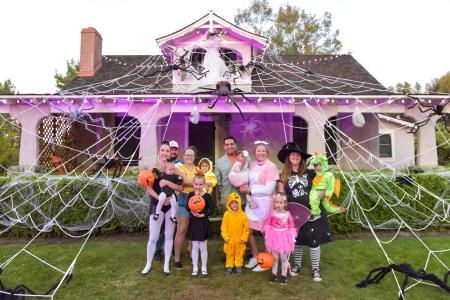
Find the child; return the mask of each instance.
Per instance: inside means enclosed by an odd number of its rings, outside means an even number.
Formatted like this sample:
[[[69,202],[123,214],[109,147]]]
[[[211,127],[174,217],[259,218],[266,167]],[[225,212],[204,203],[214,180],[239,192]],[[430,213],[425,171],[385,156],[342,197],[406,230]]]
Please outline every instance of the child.
[[[272,253],[274,257],[274,263],[272,267],[272,274],[270,278],[270,283],[274,284],[277,280],[278,268],[278,261],[281,260],[281,270],[280,285],[287,285],[288,258],[289,254],[294,250],[297,233],[291,214],[286,210],[287,206],[287,199],[285,194],[276,194],[274,203],[275,209],[270,215],[264,228],[266,250]]]
[[[244,185],[248,185],[249,179],[249,163],[247,160],[248,155],[248,151],[240,149],[236,150],[236,161],[232,167],[229,174],[229,181],[234,187],[238,188]],[[246,193],[247,202],[249,201],[248,196]]]
[[[320,206],[321,201],[324,208],[330,214],[334,213],[343,212],[344,208],[333,205],[330,200],[335,190],[335,179],[334,175],[330,172],[328,172],[328,164],[327,160],[325,156],[316,152],[312,157],[310,161],[310,164],[314,165],[316,175],[313,180],[312,186],[309,197],[311,212],[312,215],[317,218],[321,215]]]
[[[247,242],[249,235],[248,221],[245,214],[241,208],[241,197],[236,193],[232,193],[227,196],[227,201],[226,206],[227,210],[224,215],[221,226],[221,234],[224,241],[224,251],[226,254],[226,274],[231,275],[234,266],[236,268],[236,272],[238,276],[242,275],[243,258],[245,251]]]
[[[158,202],[155,213],[152,220],[156,221],[158,220],[163,205],[166,198],[169,197],[171,208],[171,216],[170,220],[176,225],[176,212],[177,204],[176,197],[170,197],[175,194],[173,189],[166,185],[166,186],[162,187],[159,196]],[[152,170],[157,178],[166,180],[175,184],[179,185],[183,183],[183,178],[175,173],[175,166],[173,162],[167,162],[165,166],[164,172],[160,172],[159,170],[155,168]]]
[[[217,182],[217,178],[214,172],[213,171],[213,163],[207,158],[202,158],[199,162],[198,166],[200,170],[200,172],[205,178],[205,183],[207,192],[211,195],[214,187],[216,186]]]
[[[212,238],[212,232],[208,216],[213,213],[213,203],[211,195],[204,191],[205,183],[205,177],[197,174],[194,178],[193,183],[194,192],[189,193],[188,199],[195,195],[201,195],[205,201],[205,207],[200,211],[191,211],[188,204],[188,210],[191,216],[188,228],[187,235],[188,239],[192,242],[192,250],[191,254],[193,267],[192,276],[198,276],[198,253],[200,249],[202,266],[201,271],[202,276],[205,277],[208,275],[207,270],[207,260],[208,256],[207,249],[207,239]]]

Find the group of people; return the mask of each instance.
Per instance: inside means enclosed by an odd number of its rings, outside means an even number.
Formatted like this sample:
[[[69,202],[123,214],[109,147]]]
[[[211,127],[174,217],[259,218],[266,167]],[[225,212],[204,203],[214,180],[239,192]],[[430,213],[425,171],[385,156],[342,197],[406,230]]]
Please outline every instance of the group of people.
[[[281,172],[269,158],[269,150],[266,142],[257,142],[251,156],[249,151],[238,148],[235,137],[229,136],[224,139],[223,144],[225,154],[213,164],[209,159],[202,158],[196,166],[194,162],[197,154],[195,147],[189,147],[184,150],[181,161],[178,157],[179,145],[174,141],[163,141],[159,149],[159,158],[152,171],[156,174],[153,184],[145,186],[150,197],[149,240],[147,246],[147,264],[140,274],[144,276],[150,273],[153,259],[161,258],[161,247],[164,242],[164,274],[170,275],[169,262],[174,247],[175,269],[183,269],[181,254],[185,238],[189,238],[189,245],[192,262],[192,276],[208,276],[207,261],[208,257],[207,242],[212,236],[209,218],[215,207],[224,213],[221,226],[221,234],[224,244],[226,274],[231,275],[235,269],[238,276],[243,274],[245,252],[248,250],[251,256],[245,267],[257,272],[266,270],[257,263],[258,250],[257,243],[258,232],[262,233],[265,239],[265,249],[273,255],[274,261],[270,278],[271,283],[287,284],[287,274],[294,276],[298,275],[302,266],[303,247],[307,246],[310,254],[312,277],[314,281],[321,281],[320,266],[320,245],[332,241],[331,232],[327,217],[327,211],[340,209],[316,202],[311,205],[310,192],[316,190],[318,199],[330,199],[330,194],[327,187],[314,188],[318,177],[320,181],[324,176],[318,176],[315,171],[323,171],[321,165],[315,166],[317,170],[307,169],[307,160],[310,156],[293,142],[285,144],[278,153],[277,158],[283,165]],[[298,203],[310,209],[314,208],[314,215],[299,228],[295,227],[293,219],[287,208],[287,202]],[[189,201],[201,198],[205,205],[199,210],[190,208]],[[288,263],[290,253],[293,253],[293,264]],[[281,263],[281,276],[278,276],[278,267]],[[200,254],[201,269],[197,268]],[[216,198],[211,194],[216,190]],[[217,204],[212,199],[217,198]]]

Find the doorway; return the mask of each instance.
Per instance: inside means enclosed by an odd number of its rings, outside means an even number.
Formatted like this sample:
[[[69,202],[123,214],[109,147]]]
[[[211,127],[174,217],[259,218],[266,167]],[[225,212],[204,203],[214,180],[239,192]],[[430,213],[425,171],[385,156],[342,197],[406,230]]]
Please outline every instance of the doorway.
[[[216,160],[215,159],[215,126],[214,121],[204,121],[197,124],[193,124],[189,122],[189,146],[194,146],[198,149],[197,158],[197,162],[202,158],[208,158],[212,161]]]

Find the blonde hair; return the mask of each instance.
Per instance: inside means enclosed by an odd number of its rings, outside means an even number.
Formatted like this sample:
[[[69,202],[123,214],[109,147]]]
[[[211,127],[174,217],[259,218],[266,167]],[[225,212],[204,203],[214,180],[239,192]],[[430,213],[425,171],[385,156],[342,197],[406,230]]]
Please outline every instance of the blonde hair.
[[[256,154],[256,149],[260,146],[264,147],[264,148],[266,151],[267,155],[269,155],[269,150],[267,146],[267,144],[263,143],[256,143],[255,146],[254,150],[254,154]]]
[[[284,203],[284,208],[287,209],[287,197],[285,193],[278,193],[275,195],[275,199],[274,204],[276,200],[282,200]]]

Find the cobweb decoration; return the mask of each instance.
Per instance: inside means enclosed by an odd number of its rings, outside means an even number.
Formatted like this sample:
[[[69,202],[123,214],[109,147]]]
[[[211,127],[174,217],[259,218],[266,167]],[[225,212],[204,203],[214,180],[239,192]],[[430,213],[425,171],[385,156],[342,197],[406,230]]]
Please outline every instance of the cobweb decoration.
[[[425,255],[421,267],[426,270],[432,267],[444,273],[449,270],[449,262],[444,258],[450,250],[445,247],[431,247],[421,237],[420,233],[426,229],[440,225],[449,226],[450,198],[449,188],[437,192],[426,189],[419,181],[420,176],[412,176],[388,165],[382,170],[378,170],[384,163],[366,149],[363,143],[355,141],[327,120],[321,102],[313,96],[319,94],[348,95],[352,96],[384,93],[388,92],[380,84],[322,75],[285,61],[281,57],[267,56],[263,59],[255,58],[244,67],[247,76],[250,71],[253,83],[247,96],[254,98],[269,93],[310,95],[309,101],[279,101],[282,124],[287,141],[286,129],[294,127],[284,122],[283,105],[304,105],[314,121],[308,128],[321,128],[325,123],[336,132],[324,139],[331,139],[336,143],[339,161],[348,165],[351,171],[345,171],[336,166],[344,188],[348,189],[348,196],[343,202],[346,221],[358,224],[370,231],[388,264],[396,263],[392,243],[405,233],[413,237]],[[0,294],[7,295],[7,289],[22,283],[26,286],[17,289],[16,296],[44,297],[53,298],[63,284],[70,280],[79,257],[93,233],[115,218],[126,226],[138,226],[148,221],[148,196],[133,180],[122,176],[112,180],[102,169],[98,179],[85,171],[74,168],[65,175],[59,176],[52,175],[53,169],[44,174],[19,173],[0,187],[0,237],[17,228],[30,228],[34,233],[22,247],[0,263]],[[188,62],[179,60],[188,58],[181,53],[174,63],[164,63],[161,56],[148,56],[132,64],[118,66],[124,71],[122,76],[62,91],[62,96],[81,95],[87,100],[89,94],[129,94],[132,101],[133,94],[169,94],[173,93],[172,74],[164,68],[184,67]],[[106,139],[98,136],[96,142],[87,149],[81,151],[54,141],[59,146],[70,148],[75,154],[73,160],[82,155],[89,155],[91,167],[103,159],[105,149],[113,149],[114,140],[125,141],[135,135],[139,127],[146,133],[153,124],[151,120],[158,117],[159,101],[142,112],[139,119],[150,121],[108,128],[100,121],[90,120],[90,106],[74,105],[67,111],[61,112],[68,126],[76,122],[106,130],[116,138]],[[33,250],[36,240],[50,231],[83,241],[77,252],[45,257]],[[30,265],[34,267],[36,263],[44,267],[42,272],[45,279],[40,287],[26,287]],[[243,65],[227,66],[231,73],[220,74],[232,81],[242,73],[233,71]],[[362,172],[354,165],[358,161],[363,161],[373,168],[371,172]],[[72,211],[81,211],[85,217],[79,222],[74,222],[70,217]],[[192,87],[187,86],[178,93],[188,96],[193,94]],[[415,279],[405,290],[406,291],[420,284],[429,284]],[[402,290],[395,271],[393,277],[400,294]],[[365,113],[377,104],[361,108],[361,113]],[[116,149],[108,157],[115,157],[121,149]],[[170,121],[177,101],[171,107]],[[358,155],[351,157],[347,154],[350,150]],[[111,59],[103,63],[119,64]],[[382,218],[378,217],[377,211],[383,211]],[[391,236],[380,234],[387,231]],[[126,163],[125,171],[131,166]],[[31,110],[36,107],[29,103]],[[447,137],[445,143],[450,144]]]

